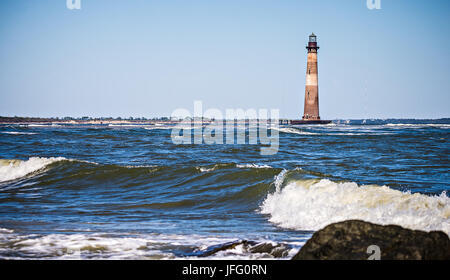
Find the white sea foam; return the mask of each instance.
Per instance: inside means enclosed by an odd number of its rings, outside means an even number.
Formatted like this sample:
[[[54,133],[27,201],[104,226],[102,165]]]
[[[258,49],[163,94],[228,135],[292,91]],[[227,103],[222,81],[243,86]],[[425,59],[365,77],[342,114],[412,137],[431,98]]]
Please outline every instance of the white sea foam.
[[[27,124],[28,127],[59,127],[64,126],[63,124],[55,123],[46,123],[44,124]]]
[[[363,135],[369,136],[384,135],[392,135],[395,133],[385,132],[379,132],[373,133],[369,132],[353,133],[349,132],[351,133],[325,133],[321,135],[338,136],[346,136]]]
[[[156,168],[159,166],[155,165],[127,165],[123,167],[131,169],[140,168]],[[94,163],[92,164],[96,164],[98,163]]]
[[[236,167],[239,168],[248,168],[263,169],[272,168],[271,166],[267,165],[260,165],[252,163],[250,164],[237,164]]]
[[[311,132],[303,131],[299,129],[292,127],[282,127],[276,128],[274,127],[270,129],[276,129],[281,132],[288,133],[303,135],[317,135],[321,133],[317,133]]]
[[[144,128],[147,130],[167,130],[175,128],[175,126],[165,125],[167,126],[159,125],[154,125],[156,126],[146,127]],[[186,126],[180,127],[177,126],[177,128],[184,129],[191,129],[191,127],[190,126]]]
[[[0,182],[8,181],[17,179],[25,176],[40,170],[44,168],[48,165],[58,161],[67,160],[62,157],[53,158],[55,157],[47,158],[33,157],[25,161],[19,160],[0,159]]]
[[[4,134],[19,135],[33,135],[38,133],[28,132],[24,132],[8,131],[3,131],[5,132],[0,132]]]
[[[195,168],[201,172],[210,172],[215,170],[221,166],[226,166],[226,164],[215,164],[215,165],[211,167],[199,166]]]
[[[131,128],[143,128],[150,129],[154,126],[153,125],[143,124],[108,124],[108,127],[114,127]]]
[[[102,256],[105,258],[143,258],[145,250],[139,250],[139,248],[147,248],[148,239],[137,237],[123,237],[123,238],[103,236],[99,234],[51,234],[36,238],[26,238],[15,243],[14,246],[25,254],[43,256],[47,255],[51,258],[72,259],[81,259],[85,256],[91,255],[98,258]],[[157,251],[150,252],[155,255],[162,254]]]
[[[170,259],[179,258],[172,253],[172,249],[181,248],[185,248],[188,250],[205,250],[211,246],[236,241],[236,238],[215,236],[164,234],[114,235],[99,233],[82,233],[72,234],[26,235],[16,234],[12,230],[4,229],[4,231],[0,231],[0,256],[9,256],[6,258],[38,258],[43,259],[47,258],[52,259]],[[272,258],[266,254],[257,254],[249,252],[239,245],[231,249],[221,251],[213,255],[203,258],[212,259],[249,259]],[[292,247],[286,258],[291,258],[304,242],[290,242]],[[184,256],[180,258],[198,259],[204,257],[190,257]],[[260,240],[256,242],[266,243],[271,242],[267,240]],[[20,256],[14,257],[18,252]]]
[[[334,126],[326,131],[328,132],[323,131],[319,132],[313,132],[305,131],[298,127],[280,127],[278,130],[281,132],[294,134],[305,135],[320,135],[339,136],[343,136],[366,135],[389,135],[395,133],[389,132],[380,132],[374,129],[361,128],[361,126],[349,127],[351,126],[344,126],[338,127]],[[307,129],[306,125],[303,129]],[[352,132],[357,131],[359,132]]]
[[[214,166],[210,168],[204,167],[196,167],[196,169],[197,169],[201,172],[209,172],[214,171],[217,167],[217,165],[214,165]]]
[[[236,164],[237,169],[238,168],[247,169],[265,169],[272,168],[271,166],[267,165],[260,165],[253,163],[249,163],[247,164]],[[210,172],[215,170],[221,166],[225,166],[228,164],[215,164],[214,166],[210,167],[197,167],[195,168],[201,172]]]
[[[428,231],[433,230],[441,230],[450,234],[450,199],[444,192],[439,196],[429,196],[417,193],[413,194],[392,189],[386,186],[359,186],[355,183],[337,183],[326,179],[320,180],[310,180],[299,180],[288,183],[283,189],[277,189],[274,193],[269,194],[261,206],[261,212],[270,215],[269,221],[274,223],[281,227],[299,230],[318,230],[332,223],[352,219],[358,219],[379,224],[396,224],[408,228]]]
[[[408,128],[416,128],[431,127],[446,128],[446,129],[450,128],[450,124],[397,124],[389,123],[385,125],[391,127]]]
[[[52,125],[48,124],[27,124],[27,126],[32,127],[49,127]]]
[[[13,233],[14,231],[10,229],[2,228],[0,228],[0,233]]]
[[[236,164],[237,169],[238,168],[247,169],[265,169],[272,168],[271,166],[267,165],[260,165],[253,163],[249,163],[247,164]],[[204,167],[197,167],[195,168],[201,172],[210,172],[215,170],[221,166],[225,166],[228,164],[215,164],[215,165],[211,167],[207,167],[203,166]]]

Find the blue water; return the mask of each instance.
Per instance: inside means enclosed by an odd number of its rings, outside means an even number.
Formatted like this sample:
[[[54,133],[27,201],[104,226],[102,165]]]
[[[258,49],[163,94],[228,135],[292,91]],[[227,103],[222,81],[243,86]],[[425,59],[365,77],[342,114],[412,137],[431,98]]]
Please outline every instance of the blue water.
[[[172,143],[170,127],[162,126],[52,125],[0,125],[0,258],[195,258],[213,246],[238,240],[249,240],[255,244],[268,243],[281,247],[281,255],[270,252],[253,252],[250,245],[241,245],[207,256],[213,258],[290,258],[315,231],[330,221],[358,218],[380,223],[397,223],[407,227],[425,230],[440,229],[448,234],[450,206],[447,191],[449,187],[449,120],[429,121],[374,120],[370,121],[337,121],[330,125],[284,126],[279,128],[279,152],[273,155],[261,156],[260,145],[176,145]],[[373,189],[365,189],[364,185],[373,185]],[[339,201],[332,193],[339,192]]]

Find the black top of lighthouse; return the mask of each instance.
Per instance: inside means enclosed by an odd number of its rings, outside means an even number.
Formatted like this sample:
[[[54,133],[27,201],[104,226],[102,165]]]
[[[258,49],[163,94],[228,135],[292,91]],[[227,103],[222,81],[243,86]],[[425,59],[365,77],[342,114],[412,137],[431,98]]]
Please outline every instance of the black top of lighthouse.
[[[307,46],[306,47],[309,53],[310,52],[318,52],[316,51],[320,48],[317,45],[317,37],[313,32],[310,36],[309,34],[309,41]]]

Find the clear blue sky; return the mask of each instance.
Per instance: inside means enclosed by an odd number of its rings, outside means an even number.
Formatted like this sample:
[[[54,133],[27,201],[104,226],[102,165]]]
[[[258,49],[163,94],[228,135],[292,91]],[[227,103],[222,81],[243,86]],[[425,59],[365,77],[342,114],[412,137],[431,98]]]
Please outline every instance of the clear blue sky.
[[[429,118],[450,117],[450,58],[450,0],[381,0],[382,10],[368,10],[365,0],[276,1],[258,0],[178,0],[133,0],[82,0],[82,10],[67,10],[65,0],[1,0],[0,5],[0,116],[84,116],[141,117],[168,116],[176,108],[193,109],[193,100],[202,100],[204,108],[279,108],[281,117],[298,118],[302,115],[305,78],[307,36],[312,32],[318,35],[319,49],[319,92],[321,117],[325,119],[348,118]]]

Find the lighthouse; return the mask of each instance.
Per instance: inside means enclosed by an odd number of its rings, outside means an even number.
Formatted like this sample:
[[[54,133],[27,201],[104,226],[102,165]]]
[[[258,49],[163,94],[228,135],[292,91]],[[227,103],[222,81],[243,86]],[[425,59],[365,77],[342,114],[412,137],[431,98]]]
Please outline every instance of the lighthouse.
[[[308,43],[306,47],[307,51],[307,58],[306,79],[305,88],[304,107],[304,111],[303,115],[302,120],[292,120],[290,124],[326,124],[332,122],[325,120],[321,120],[319,114],[319,108],[318,85],[318,62],[317,55],[319,47],[317,43],[317,37],[313,32],[309,37]]]
[[[319,111],[318,86],[318,67],[317,54],[319,47],[317,44],[317,37],[313,32],[309,37],[309,41],[306,47],[307,51],[307,62],[306,77],[305,90],[304,109],[303,120],[320,120]]]

